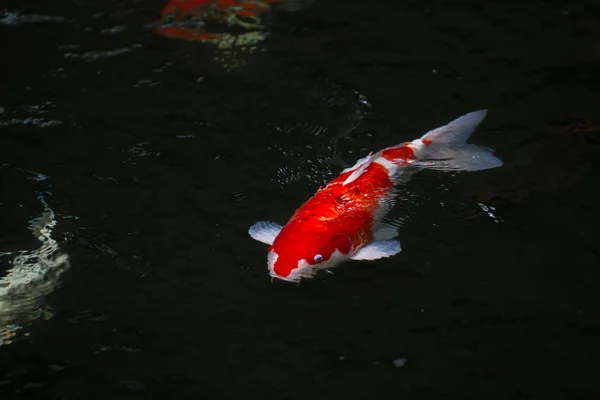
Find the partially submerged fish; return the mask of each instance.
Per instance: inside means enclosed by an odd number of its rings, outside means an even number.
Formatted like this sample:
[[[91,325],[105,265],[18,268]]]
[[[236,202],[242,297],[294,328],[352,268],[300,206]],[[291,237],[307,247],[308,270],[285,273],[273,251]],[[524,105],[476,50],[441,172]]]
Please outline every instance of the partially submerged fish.
[[[170,0],[161,12],[161,20],[155,27],[155,32],[166,37],[221,44],[225,41],[240,44],[252,44],[256,41],[264,40],[265,34],[261,35],[260,32],[267,29],[264,19],[273,9],[289,11],[294,11],[309,7],[314,0]],[[241,32],[231,31],[231,27],[240,28],[249,32]]]
[[[270,246],[268,252],[268,270],[272,277],[287,281],[298,282],[304,278],[312,278],[319,270],[331,268],[346,260],[373,260],[394,255],[402,251],[398,240],[391,240],[398,235],[397,228],[382,221],[394,205],[396,196],[395,185],[409,178],[412,173],[420,169],[433,169],[447,171],[476,171],[502,166],[502,161],[494,156],[490,150],[466,142],[479,123],[485,118],[487,111],[481,110],[466,114],[445,125],[427,133],[419,139],[387,148],[358,160],[354,166],[346,169],[300,207],[284,227],[272,222],[257,222],[248,230],[251,237]]]

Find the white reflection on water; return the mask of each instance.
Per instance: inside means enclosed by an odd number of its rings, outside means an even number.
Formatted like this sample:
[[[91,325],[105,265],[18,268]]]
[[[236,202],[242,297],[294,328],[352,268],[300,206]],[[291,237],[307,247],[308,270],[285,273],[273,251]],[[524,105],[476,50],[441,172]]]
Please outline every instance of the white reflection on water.
[[[504,220],[500,217],[496,215],[495,211],[495,207],[491,205],[487,205],[483,203],[477,203],[481,210],[489,217],[495,222],[498,223],[504,222]]]
[[[0,25],[19,25],[29,23],[52,22],[74,22],[71,20],[63,17],[57,16],[50,16],[38,14],[23,14],[18,11],[13,11],[5,10],[0,13]]]
[[[42,117],[41,115],[49,114],[49,109],[56,107],[52,102],[48,101],[40,104],[26,105],[17,107],[11,110],[4,107],[0,107],[0,114],[6,116],[13,115],[13,118],[0,120],[0,126],[21,125],[31,125],[43,128],[63,124],[63,121]],[[31,114],[34,114],[38,116],[32,116]]]
[[[8,120],[0,121],[0,126],[19,125],[32,125],[37,126],[43,128],[62,124],[62,121],[54,120],[49,120],[42,118],[33,118],[29,117],[27,118],[13,118]]]
[[[52,232],[57,224],[54,211],[49,207],[42,194],[37,196],[44,207],[42,214],[30,220],[28,228],[40,243],[40,247],[32,250],[23,250],[11,252],[0,252],[0,260],[7,262],[11,266],[3,277],[0,277],[0,345],[10,343],[11,338],[20,327],[16,324],[33,320],[42,316],[48,316],[48,311],[43,307],[45,296],[51,293],[60,283],[60,277],[70,266],[68,255],[60,252],[58,243],[52,236]]]
[[[79,59],[86,61],[94,61],[96,60],[114,57],[131,52],[133,50],[142,48],[142,44],[135,44],[129,47],[125,47],[109,50],[103,50],[91,51],[80,53],[68,52],[64,54],[64,58]]]

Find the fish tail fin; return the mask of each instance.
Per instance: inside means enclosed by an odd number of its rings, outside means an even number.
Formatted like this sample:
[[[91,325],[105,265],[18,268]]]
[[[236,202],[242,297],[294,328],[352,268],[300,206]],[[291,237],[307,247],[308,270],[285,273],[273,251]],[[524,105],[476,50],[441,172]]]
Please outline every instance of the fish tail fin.
[[[467,141],[476,128],[486,116],[488,110],[479,110],[464,115],[443,126],[430,131],[420,138],[412,142],[412,146],[414,146],[417,160],[411,165],[429,169],[452,171],[474,171],[500,167],[504,163],[498,158],[494,156],[492,150],[472,144],[468,144]]]

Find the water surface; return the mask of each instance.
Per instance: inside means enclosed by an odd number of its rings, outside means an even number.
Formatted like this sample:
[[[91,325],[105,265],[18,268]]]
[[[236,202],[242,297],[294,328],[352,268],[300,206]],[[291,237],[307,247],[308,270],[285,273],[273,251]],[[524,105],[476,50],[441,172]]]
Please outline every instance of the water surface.
[[[298,398],[532,399],[597,398],[598,278],[596,183],[598,175],[599,10],[595,2],[555,2],[351,1],[319,1],[303,9],[273,11],[265,22],[269,35],[249,48],[222,48],[215,44],[164,37],[152,30],[165,4],[160,1],[114,1],[7,2],[0,11],[0,35],[4,37],[0,107],[0,263],[0,276],[7,276],[26,255],[25,270],[39,274],[10,294],[0,285],[0,397],[11,398],[294,399]],[[300,286],[271,280],[266,269],[266,247],[248,237],[247,227],[262,218],[283,223],[317,188],[369,151],[412,139],[467,112],[484,107],[490,112],[472,141],[494,148],[506,164],[498,169],[466,174],[421,173],[406,185],[394,216],[405,220],[400,232],[403,253],[386,260],[349,263]]]

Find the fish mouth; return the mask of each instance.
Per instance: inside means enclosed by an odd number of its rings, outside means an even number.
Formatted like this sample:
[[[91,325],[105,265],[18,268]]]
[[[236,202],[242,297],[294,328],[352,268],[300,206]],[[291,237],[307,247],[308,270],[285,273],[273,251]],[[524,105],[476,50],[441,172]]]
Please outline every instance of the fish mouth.
[[[270,276],[273,278],[274,278],[288,282],[291,282],[296,283],[300,282],[301,278],[291,277],[290,276],[286,277],[281,276],[273,272],[270,272]]]
[[[302,279],[310,279],[314,278],[319,271],[319,268],[309,267],[299,268],[291,271],[291,273],[287,276],[282,276],[275,273],[271,268],[269,271],[270,276],[277,279],[289,282],[299,283]]]
[[[270,277],[289,282],[293,282],[298,283],[303,279],[309,279],[313,278],[317,273],[320,269],[307,263],[304,259],[299,261],[298,267],[292,270],[287,276],[283,276],[276,273],[274,267],[277,260],[279,256],[274,250],[270,250],[268,254],[268,260],[267,264]]]

